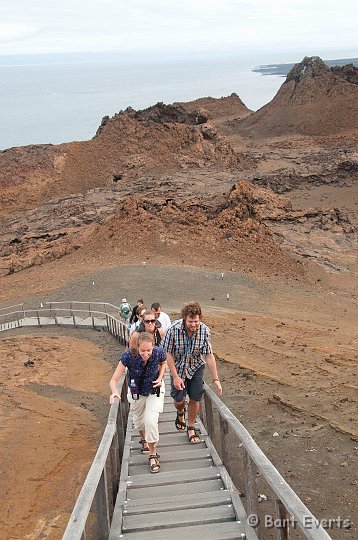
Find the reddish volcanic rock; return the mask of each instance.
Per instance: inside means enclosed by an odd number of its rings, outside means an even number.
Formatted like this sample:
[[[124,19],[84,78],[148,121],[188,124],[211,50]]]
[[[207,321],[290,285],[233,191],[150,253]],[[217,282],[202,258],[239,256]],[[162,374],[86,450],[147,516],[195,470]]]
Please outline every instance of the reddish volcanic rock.
[[[101,187],[107,187],[120,180],[126,183],[142,174],[184,170],[192,168],[207,168],[214,167],[244,169],[250,167],[253,161],[234,151],[227,140],[218,133],[214,125],[210,124],[202,113],[187,112],[184,108],[158,104],[143,111],[136,111],[129,109],[110,118],[104,118],[96,136],[91,141],[68,143],[56,146],[36,146],[16,148],[0,153],[0,178],[2,178],[2,215],[6,216],[11,210],[29,209],[52,199]]]
[[[287,76],[286,80],[272,101],[247,118],[234,124],[236,132],[244,136],[250,135],[257,138],[279,136],[295,134],[314,135],[331,135],[358,128],[358,92],[357,77],[358,69],[352,66],[331,69],[318,57],[306,58],[301,63],[294,66]]]
[[[252,111],[248,109],[236,93],[232,93],[230,96],[218,98],[206,97],[184,103],[177,103],[175,104],[183,107],[187,111],[192,112],[196,110],[201,110],[206,111],[212,120],[218,120],[222,121],[230,117],[235,118],[243,118],[249,115]]]

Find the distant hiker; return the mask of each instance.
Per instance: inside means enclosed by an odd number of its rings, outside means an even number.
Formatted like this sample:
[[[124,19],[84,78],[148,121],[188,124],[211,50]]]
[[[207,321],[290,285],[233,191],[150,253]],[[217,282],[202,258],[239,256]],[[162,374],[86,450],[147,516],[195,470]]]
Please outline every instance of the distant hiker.
[[[122,301],[119,307],[119,310],[120,316],[123,322],[127,323],[128,322],[131,310],[131,305],[127,302],[126,298],[122,298]]]
[[[226,296],[227,301],[229,301],[230,297],[229,293],[227,293]]]
[[[201,306],[196,302],[190,302],[181,309],[182,319],[175,321],[167,331],[162,344],[167,353],[167,361],[171,374],[171,395],[174,400],[174,405],[177,411],[175,426],[179,431],[184,431],[187,427],[187,433],[190,443],[200,443],[200,438],[194,426],[203,392],[205,362],[207,364],[220,397],[222,393],[222,388],[218,376],[216,362],[212,351],[210,330],[201,320],[202,313]],[[189,397],[188,410],[188,426],[185,422],[186,407],[185,406],[187,393]]]
[[[222,281],[224,278],[224,274],[222,271],[221,276]]]
[[[171,324],[171,321],[169,316],[165,313],[161,311],[161,307],[158,301],[154,303],[152,303],[151,307],[151,311],[154,313],[155,317],[161,324],[164,331],[164,332],[168,329]]]
[[[135,331],[132,335],[130,339],[129,347],[131,350],[134,346],[139,334],[142,332],[148,332],[153,335],[155,345],[159,346],[161,342],[164,335],[164,331],[159,322],[158,324],[152,311],[146,310],[143,314],[143,318],[142,322]]]
[[[136,323],[138,320],[138,314],[140,309],[144,306],[144,302],[143,299],[138,299],[137,302],[137,304],[133,307],[131,315],[129,320],[130,324]]]
[[[115,399],[120,399],[117,387],[118,383],[126,368],[128,372],[128,398],[135,428],[139,431],[140,436],[141,452],[149,455],[150,473],[157,473],[161,470],[157,452],[157,444],[159,440],[159,434],[158,423],[159,415],[163,410],[165,389],[163,379],[166,367],[166,354],[163,349],[154,345],[153,335],[143,331],[137,338],[134,349],[129,349],[121,355],[120,361],[109,383],[111,391],[110,404],[113,404]]]

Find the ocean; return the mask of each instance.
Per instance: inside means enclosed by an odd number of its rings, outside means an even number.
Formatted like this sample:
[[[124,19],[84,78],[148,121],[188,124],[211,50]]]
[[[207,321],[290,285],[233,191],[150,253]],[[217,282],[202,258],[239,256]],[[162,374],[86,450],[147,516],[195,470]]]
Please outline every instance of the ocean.
[[[129,106],[135,109],[143,109],[158,102],[171,103],[178,101],[187,101],[208,96],[219,98],[236,92],[248,108],[256,110],[271,100],[284,81],[282,76],[264,76],[251,70],[261,62],[252,63],[233,57],[158,60],[128,61],[110,58],[87,57],[71,58],[66,57],[27,60],[22,63],[20,58],[0,57],[0,150],[16,146],[47,143],[57,144],[65,142],[87,140],[93,137],[104,116],[111,116]]]
[[[260,66],[266,66],[270,58],[264,53],[250,58],[233,53],[185,57],[166,55],[156,59],[151,56],[120,57],[115,54],[87,54],[24,56],[0,56],[0,150],[17,146],[87,140],[93,137],[104,116],[112,116],[129,106],[138,110],[162,102],[169,104],[178,101],[188,101],[207,96],[218,98],[236,92],[248,108],[255,111],[271,100],[285,80],[284,75],[292,64],[274,64],[260,70]],[[282,57],[273,59],[282,62],[287,61],[282,52]]]

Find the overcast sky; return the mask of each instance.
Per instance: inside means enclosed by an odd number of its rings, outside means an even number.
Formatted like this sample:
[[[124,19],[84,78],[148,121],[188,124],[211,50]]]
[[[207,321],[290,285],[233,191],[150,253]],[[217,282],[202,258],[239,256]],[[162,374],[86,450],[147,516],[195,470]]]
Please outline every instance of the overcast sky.
[[[358,22],[356,0],[161,0],[0,0],[0,54],[21,54],[87,52],[136,52],[145,51],[172,52],[237,50],[294,51],[307,50],[308,54],[324,55],[324,51],[341,51],[353,56],[358,56],[358,43],[357,34]],[[329,58],[329,52],[324,57]]]

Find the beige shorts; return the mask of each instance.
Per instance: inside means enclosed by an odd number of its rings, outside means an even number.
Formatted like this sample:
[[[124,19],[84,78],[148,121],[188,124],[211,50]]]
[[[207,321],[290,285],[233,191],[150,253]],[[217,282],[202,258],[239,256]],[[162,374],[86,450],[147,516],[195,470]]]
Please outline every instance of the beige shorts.
[[[158,426],[159,414],[163,412],[165,389],[164,381],[162,382],[160,396],[155,395],[143,396],[140,395],[138,400],[133,400],[130,391],[128,393],[128,400],[130,404],[130,410],[132,414],[135,429],[145,431],[145,440],[150,443],[156,443],[159,439],[159,431]]]

